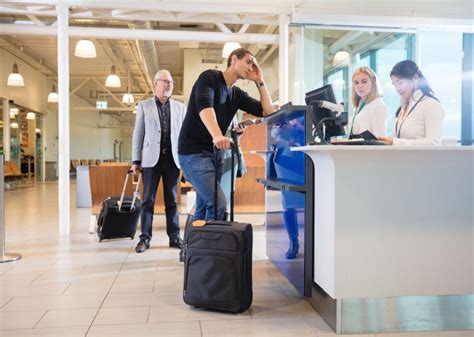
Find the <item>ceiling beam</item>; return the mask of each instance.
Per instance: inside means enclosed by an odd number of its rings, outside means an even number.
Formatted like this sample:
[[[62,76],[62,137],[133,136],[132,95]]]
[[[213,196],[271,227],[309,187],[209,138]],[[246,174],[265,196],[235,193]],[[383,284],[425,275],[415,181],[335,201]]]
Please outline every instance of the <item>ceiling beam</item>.
[[[145,85],[148,91],[152,93],[153,91],[153,86],[149,79],[148,78],[146,70],[142,68],[143,64],[140,61],[140,56],[138,44],[138,41],[133,42],[129,40],[127,40],[127,44],[131,53],[133,59],[135,63],[138,67],[141,78]]]
[[[246,32],[250,25],[248,24],[243,24],[240,28],[238,32],[238,33],[242,34]]]
[[[100,87],[110,95],[113,99],[119,103],[119,105],[123,107],[124,108],[126,108],[126,105],[123,104],[121,100],[104,85],[95,79],[91,79],[95,82],[96,82],[99,87]]]
[[[78,85],[71,91],[70,90],[70,95],[74,94],[74,93],[87,83],[90,79],[91,78],[87,78]]]
[[[269,34],[273,34],[277,28],[279,26],[275,25],[269,25],[259,29],[259,33],[262,34],[266,35]],[[256,44],[252,46],[248,49],[254,54],[256,56],[259,50],[259,48],[258,44]],[[279,35],[274,35],[277,36]]]
[[[333,54],[340,50],[344,49],[348,49],[348,45],[353,41],[367,32],[359,30],[357,31],[348,32],[341,37],[330,45],[329,48],[329,52]]]
[[[101,28],[89,27],[69,27],[69,37],[75,37],[105,39],[118,39],[122,40],[126,39],[137,40],[166,41],[191,41],[206,42],[223,43],[231,41],[234,42],[256,44],[278,44],[278,35],[272,34],[247,34],[197,31],[148,30],[144,29]],[[35,27],[18,25],[8,24],[0,24],[0,30],[3,34],[10,35],[14,34],[31,35],[46,35],[53,36],[57,34],[57,29],[53,27]]]
[[[227,33],[231,34],[233,33],[225,24],[221,23],[216,23],[216,25],[223,33]]]
[[[7,48],[13,49],[13,55],[32,67],[45,75],[53,75],[57,77],[57,71],[53,65],[51,65],[41,57],[36,54],[29,48],[17,43],[13,38],[5,36],[3,39],[5,41]]]
[[[272,45],[271,47],[258,61],[260,65],[263,65],[266,61],[278,48],[278,46],[276,45]]]
[[[34,22],[36,26],[44,27],[46,25],[35,16],[30,14],[25,15],[33,22]]]
[[[288,3],[274,2],[270,5],[252,4],[240,2],[224,2],[218,3],[214,1],[204,2],[200,1],[198,5],[192,1],[184,1],[166,2],[153,0],[131,1],[124,1],[104,0],[100,1],[92,0],[69,0],[64,2],[73,7],[95,9],[99,8],[106,9],[114,8],[115,9],[146,10],[150,11],[154,10],[168,12],[186,12],[209,13],[247,13],[264,14],[271,13],[275,15],[284,14],[288,14],[292,12],[292,5]],[[35,0],[36,2],[52,4],[46,0]],[[21,0],[26,2],[29,0]],[[55,0],[53,3],[60,0]]]

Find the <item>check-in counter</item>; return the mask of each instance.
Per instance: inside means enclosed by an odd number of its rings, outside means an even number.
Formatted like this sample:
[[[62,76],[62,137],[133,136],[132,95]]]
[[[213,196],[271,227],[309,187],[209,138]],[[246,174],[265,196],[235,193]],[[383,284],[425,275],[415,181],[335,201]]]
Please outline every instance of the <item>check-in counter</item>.
[[[314,163],[314,273],[311,303],[337,333],[373,333],[393,331],[456,330],[474,329],[474,280],[473,235],[474,151],[471,147],[316,146],[293,147],[291,151],[304,151]]]

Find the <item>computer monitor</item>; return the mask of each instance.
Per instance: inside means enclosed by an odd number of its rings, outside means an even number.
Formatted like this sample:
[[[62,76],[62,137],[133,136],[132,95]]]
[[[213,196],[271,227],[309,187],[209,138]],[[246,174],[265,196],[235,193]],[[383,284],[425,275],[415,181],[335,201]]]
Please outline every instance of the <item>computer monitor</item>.
[[[332,137],[341,136],[345,135],[345,130],[343,125],[347,124],[347,120],[345,121],[338,117],[336,112],[320,106],[319,101],[327,101],[336,104],[335,96],[331,85],[330,84],[306,93],[305,100],[307,105],[311,105],[313,109],[312,115],[314,128],[318,134],[318,129],[322,129],[324,123],[325,130],[322,141],[329,142]]]

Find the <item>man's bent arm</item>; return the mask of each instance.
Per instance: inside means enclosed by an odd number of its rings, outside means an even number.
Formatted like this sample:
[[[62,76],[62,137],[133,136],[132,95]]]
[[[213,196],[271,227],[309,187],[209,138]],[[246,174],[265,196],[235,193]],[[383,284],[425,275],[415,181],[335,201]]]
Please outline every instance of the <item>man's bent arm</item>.
[[[225,149],[230,148],[230,142],[228,138],[223,135],[218,125],[214,108],[204,108],[199,114],[200,117],[206,127],[206,128],[211,135],[215,146],[220,149]]]
[[[263,111],[263,115],[266,116],[270,114],[275,111],[271,98],[270,94],[265,84],[261,85],[257,82],[256,83],[258,89],[260,97],[260,101],[262,106]],[[260,83],[264,83],[263,81]]]

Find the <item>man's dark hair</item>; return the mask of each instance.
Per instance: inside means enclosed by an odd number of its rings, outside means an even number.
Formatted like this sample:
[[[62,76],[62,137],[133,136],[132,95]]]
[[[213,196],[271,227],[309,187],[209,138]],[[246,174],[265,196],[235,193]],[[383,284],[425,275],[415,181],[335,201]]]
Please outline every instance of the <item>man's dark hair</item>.
[[[240,60],[245,57],[245,55],[249,54],[254,57],[254,55],[248,49],[244,48],[240,48],[233,50],[231,54],[229,55],[227,63],[227,68],[230,67],[231,63],[231,60],[232,56],[236,55],[238,60]]]

